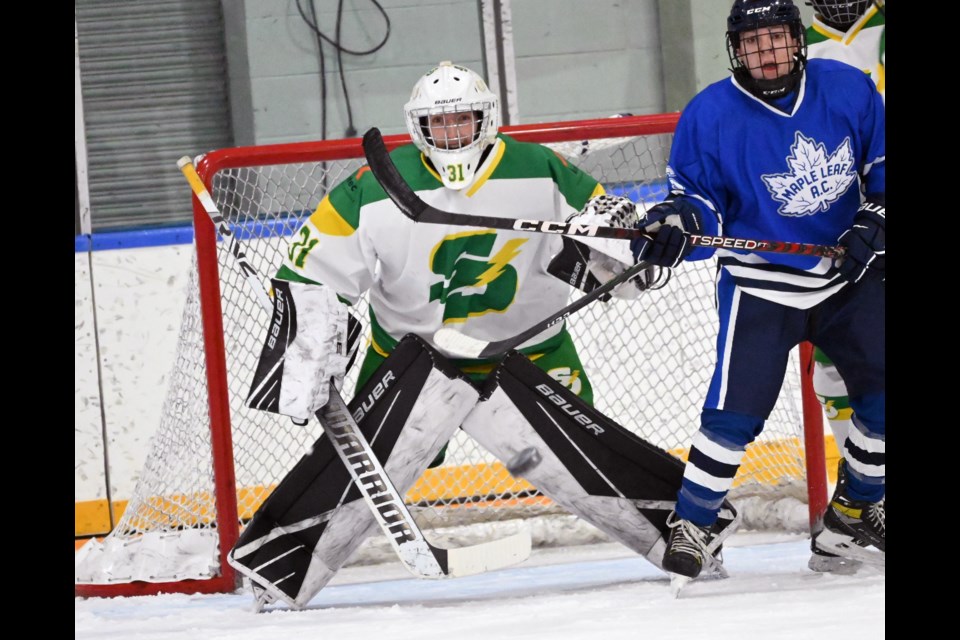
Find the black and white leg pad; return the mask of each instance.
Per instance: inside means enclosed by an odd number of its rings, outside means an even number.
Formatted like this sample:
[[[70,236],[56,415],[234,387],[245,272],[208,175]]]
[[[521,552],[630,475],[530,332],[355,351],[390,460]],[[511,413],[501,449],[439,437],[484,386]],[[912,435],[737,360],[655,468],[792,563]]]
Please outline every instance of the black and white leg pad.
[[[302,608],[321,590],[365,539],[379,528],[363,497],[326,436],[322,436],[286,476],[250,520],[228,558],[231,565],[252,581],[255,591],[261,591],[296,608]],[[407,335],[349,404],[350,410],[400,494],[406,493],[452,436],[480,395],[471,382],[421,339]]]
[[[586,404],[516,351],[508,354],[490,377],[482,393],[481,401],[463,423],[462,429],[502,461],[509,461],[520,452],[532,447],[540,453],[541,462],[525,472],[524,477],[542,493],[569,511],[646,558],[660,569],[669,533],[665,520],[674,507],[683,476],[684,463],[665,451],[645,441]],[[716,529],[721,540],[734,530],[728,526],[736,520],[736,510],[726,502]]]

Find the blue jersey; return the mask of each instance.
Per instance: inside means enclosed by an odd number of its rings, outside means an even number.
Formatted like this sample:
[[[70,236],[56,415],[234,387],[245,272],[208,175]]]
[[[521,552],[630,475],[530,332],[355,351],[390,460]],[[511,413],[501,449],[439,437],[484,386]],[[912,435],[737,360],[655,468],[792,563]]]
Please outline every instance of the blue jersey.
[[[683,111],[673,141],[668,170],[672,191],[690,196],[704,214],[704,234],[750,239],[833,245],[850,226],[861,203],[861,196],[885,193],[885,113],[883,101],[872,81],[859,69],[830,59],[809,60],[792,104],[781,110],[754,97],[732,78],[711,85],[697,95]],[[794,307],[808,309],[846,285],[829,259],[773,253],[744,253],[719,248],[716,253],[722,267],[730,272],[746,292]],[[695,260],[712,256],[714,249],[697,248],[688,259]]]

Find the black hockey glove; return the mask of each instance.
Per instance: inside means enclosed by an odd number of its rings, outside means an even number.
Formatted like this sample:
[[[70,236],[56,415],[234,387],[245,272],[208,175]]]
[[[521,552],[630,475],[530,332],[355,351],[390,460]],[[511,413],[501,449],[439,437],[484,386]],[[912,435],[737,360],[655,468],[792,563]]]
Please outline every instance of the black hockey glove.
[[[695,247],[688,241],[691,233],[702,233],[702,217],[697,207],[688,202],[686,198],[677,196],[662,202],[648,210],[646,216],[647,222],[639,225],[650,233],[650,237],[641,237],[631,241],[631,249],[637,261],[644,260],[653,264],[665,267],[675,267],[689,255]]]
[[[843,233],[838,240],[840,245],[846,247],[846,254],[837,265],[842,276],[852,283],[858,282],[865,276],[884,278],[885,256],[885,196],[881,194],[871,196],[862,204],[855,217],[852,227]]]

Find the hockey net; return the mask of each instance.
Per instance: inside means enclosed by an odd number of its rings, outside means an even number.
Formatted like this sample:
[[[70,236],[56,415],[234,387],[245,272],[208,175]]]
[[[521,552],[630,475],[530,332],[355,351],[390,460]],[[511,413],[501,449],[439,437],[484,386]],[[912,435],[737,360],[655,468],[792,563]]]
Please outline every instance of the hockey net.
[[[244,406],[269,318],[253,297],[225,243],[217,241],[210,219],[195,201],[195,256],[179,337],[175,365],[159,425],[135,489],[115,529],[101,542],[92,540],[76,553],[76,593],[84,596],[140,594],[177,591],[212,592],[234,590],[237,577],[224,560],[243,525],[323,431],[314,421],[304,428],[287,419]],[[597,409],[642,437],[682,457],[699,423],[699,411],[712,373],[717,328],[713,304],[714,262],[710,260],[681,265],[663,290],[644,292],[638,300],[591,304],[567,321],[595,390]],[[272,275],[301,220],[310,215],[327,191],[364,165],[359,139],[230,149],[209,153],[197,168],[253,267],[264,277]],[[462,431],[451,441],[443,467],[428,470],[407,495],[407,503],[422,527],[441,544],[494,537],[520,526],[529,527],[536,545],[558,545],[608,540],[604,534],[559,508],[524,481],[512,478],[502,465]],[[503,128],[514,138],[544,143],[603,182],[608,192],[627,196],[646,206],[666,195],[665,168],[677,113]],[[749,449],[730,496],[744,515],[744,527],[805,531],[810,522],[804,438],[822,441],[822,426],[816,419],[804,433],[799,355],[793,354],[778,404],[759,439]],[[355,556],[354,562],[388,557],[391,550],[381,536],[373,536]],[[355,364],[343,387],[344,398],[352,397],[358,368]],[[391,148],[409,140],[399,135],[385,138]],[[367,308],[363,301],[352,311],[365,320]]]

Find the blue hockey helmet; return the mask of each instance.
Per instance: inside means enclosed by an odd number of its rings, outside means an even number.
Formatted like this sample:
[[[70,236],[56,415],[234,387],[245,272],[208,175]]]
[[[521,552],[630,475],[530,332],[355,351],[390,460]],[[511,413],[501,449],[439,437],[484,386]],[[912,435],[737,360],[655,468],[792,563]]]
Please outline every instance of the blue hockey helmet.
[[[765,100],[776,99],[788,94],[797,86],[806,63],[806,44],[805,29],[800,16],[799,8],[790,0],[735,0],[727,20],[727,30],[726,35],[728,56],[731,64],[731,70],[739,84],[756,96]],[[786,52],[793,62],[788,72],[781,74],[774,78],[754,78],[741,50],[741,37],[743,33],[780,25],[785,25],[794,41]]]

